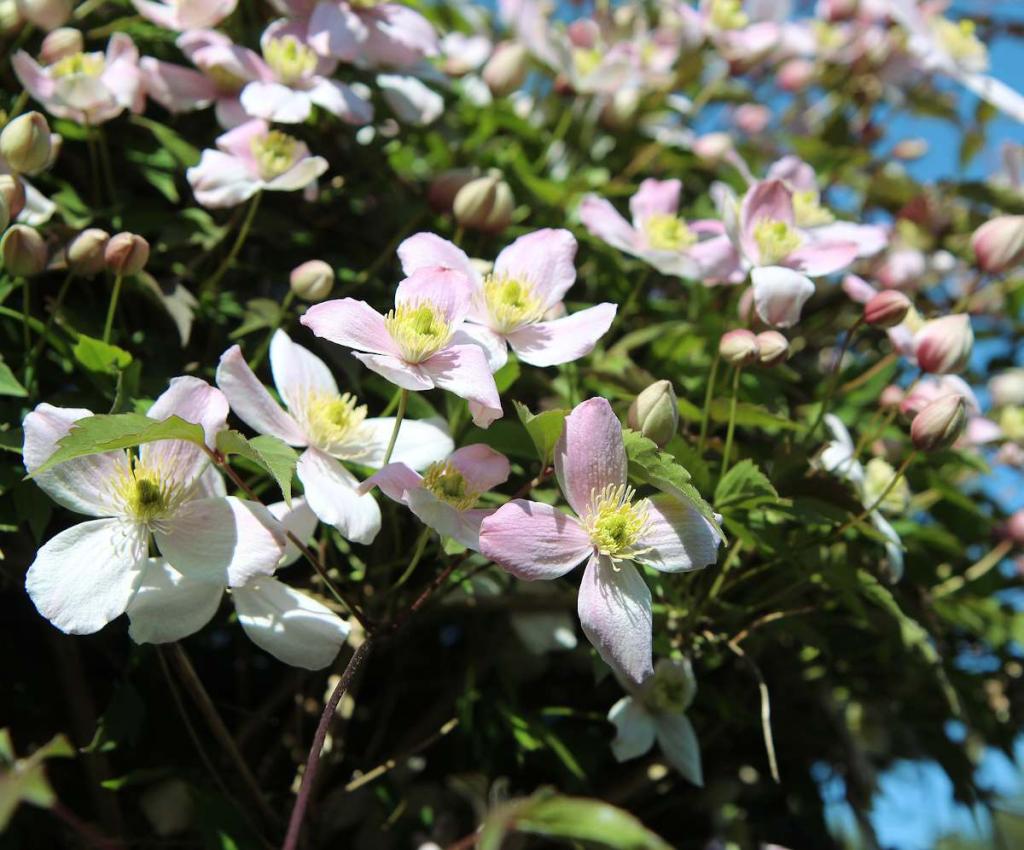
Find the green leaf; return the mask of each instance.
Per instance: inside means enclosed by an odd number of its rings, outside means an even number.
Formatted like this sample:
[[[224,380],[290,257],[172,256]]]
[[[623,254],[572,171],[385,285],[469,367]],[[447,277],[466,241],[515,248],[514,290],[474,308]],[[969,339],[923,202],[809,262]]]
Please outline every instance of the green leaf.
[[[273,477],[281,490],[286,502],[290,505],[292,494],[292,480],[299,455],[289,446],[277,437],[262,435],[249,440],[235,430],[228,430],[217,434],[217,449],[226,455],[236,454],[246,458],[260,467]]]
[[[58,449],[28,477],[34,477],[60,463],[83,456],[132,447],[153,441],[178,439],[204,446],[204,432],[200,425],[190,423],[176,416],[160,421],[138,413],[95,415],[78,420],[67,435],[58,442]]]
[[[17,379],[9,367],[4,362],[0,361],[0,395],[18,397],[27,397],[27,391]]]
[[[191,167],[199,161],[200,153],[198,149],[193,146],[172,129],[153,120],[142,116],[133,116],[131,121],[135,124],[149,130],[159,143],[161,147],[171,153],[180,164],[185,167]]]
[[[137,740],[141,731],[146,708],[144,702],[138,691],[131,684],[123,683],[114,690],[109,704],[99,720],[92,740],[82,751],[89,753],[111,751],[122,745],[131,745]]]
[[[0,833],[4,832],[17,806],[22,802],[48,809],[58,800],[46,776],[43,763],[47,758],[74,757],[74,750],[64,735],[58,735],[39,748],[29,758],[17,759],[13,750],[9,729],[0,730]]]
[[[778,494],[769,480],[751,459],[744,459],[731,468],[719,482],[715,492],[714,502],[717,509],[721,511],[731,508],[741,508],[749,509],[778,501]]]
[[[514,404],[518,417],[526,429],[537,451],[543,467],[547,467],[551,461],[554,448],[563,431],[565,418],[569,411],[562,409],[544,411],[538,414],[532,414],[527,407],[516,400]]]
[[[120,347],[106,343],[101,340],[81,334],[73,349],[73,354],[77,362],[91,372],[107,374],[115,374],[132,363],[132,355]]]

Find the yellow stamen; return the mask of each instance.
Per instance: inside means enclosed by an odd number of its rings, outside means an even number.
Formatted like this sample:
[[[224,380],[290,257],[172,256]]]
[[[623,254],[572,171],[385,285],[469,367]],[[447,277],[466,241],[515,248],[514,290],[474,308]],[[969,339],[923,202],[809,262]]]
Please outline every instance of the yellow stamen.
[[[326,450],[343,444],[356,442],[360,428],[366,416],[367,410],[365,405],[358,405],[355,397],[348,393],[339,396],[322,393],[310,393],[301,408],[295,411],[304,424],[306,432],[312,443]]]
[[[432,304],[425,302],[418,304],[407,304],[398,306],[385,316],[385,327],[400,349],[405,360],[411,363],[419,363],[436,353],[447,344],[454,332],[439,310]]]
[[[299,149],[299,142],[291,136],[273,129],[263,136],[253,139],[251,147],[253,155],[256,159],[261,177],[266,180],[270,180],[288,171],[295,163],[298,157]]]
[[[794,214],[797,225],[801,227],[813,227],[831,223],[835,217],[829,210],[821,205],[818,193],[812,190],[793,193]]]
[[[524,325],[539,321],[545,313],[545,308],[540,298],[536,296],[533,286],[528,282],[515,278],[501,278],[489,276],[485,280],[483,286],[485,306],[494,324],[494,328],[502,332],[510,332]]]
[[[575,72],[578,77],[584,78],[592,74],[598,70],[602,61],[602,52],[596,48],[575,48],[572,53],[572,59]]]
[[[790,225],[783,221],[772,219],[762,219],[754,226],[754,238],[760,253],[760,262],[765,265],[775,264],[786,257],[801,245],[802,238]]]
[[[711,5],[710,16],[712,24],[718,29],[723,30],[740,29],[747,26],[749,19],[743,10],[741,0],[713,0]]]
[[[687,699],[689,695],[689,685],[685,673],[675,666],[659,665],[654,675],[646,684],[643,695],[643,701],[651,711],[658,713],[675,714],[683,712],[687,706]]]
[[[217,64],[210,66],[205,69],[205,73],[213,82],[218,91],[229,93],[235,93],[243,87],[246,81],[224,65]]]
[[[682,220],[675,216],[665,213],[656,213],[647,217],[643,222],[643,229],[649,246],[656,250],[681,250],[696,244],[697,237]]]
[[[469,490],[466,480],[460,471],[450,462],[435,462],[428,467],[423,476],[423,486],[439,499],[453,506],[458,510],[467,510],[475,505],[479,494]]]
[[[625,485],[609,485],[599,492],[592,493],[584,518],[584,525],[597,551],[613,560],[633,557],[645,550],[635,547],[649,528],[648,503],[646,498],[634,503],[635,490]]]
[[[938,16],[933,23],[935,33],[940,43],[955,60],[971,70],[978,71],[987,70],[989,64],[987,47],[977,38],[975,21],[964,19],[955,22]]]
[[[98,77],[105,70],[105,59],[102,54],[78,52],[60,59],[49,67],[51,75],[57,77],[67,77],[79,75],[91,77]]]
[[[313,73],[317,64],[317,57],[314,51],[302,43],[293,35],[286,35],[279,38],[270,39],[263,49],[264,59],[283,83],[290,84],[309,76]]]
[[[142,523],[151,523],[173,512],[184,499],[186,493],[178,484],[168,481],[162,471],[144,466],[138,458],[134,458],[115,485],[115,495],[125,514]]]

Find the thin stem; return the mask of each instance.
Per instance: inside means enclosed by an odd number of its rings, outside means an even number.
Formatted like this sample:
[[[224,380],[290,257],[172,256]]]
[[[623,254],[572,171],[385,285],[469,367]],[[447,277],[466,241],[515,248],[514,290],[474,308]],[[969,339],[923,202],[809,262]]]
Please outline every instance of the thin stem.
[[[262,361],[270,346],[274,336],[286,317],[289,310],[296,296],[293,290],[289,290],[281,304],[272,326],[269,329],[264,339],[248,364],[251,369],[255,370]]]
[[[862,521],[878,509],[888,495],[902,477],[908,467],[917,455],[916,449],[908,455],[881,493],[870,506],[865,508],[860,514],[840,527],[834,535],[838,536],[852,526]]]
[[[109,344],[117,305],[122,287],[123,275],[119,272],[115,278],[105,322],[102,341]]]
[[[21,321],[27,321],[31,329],[39,333],[46,335],[46,329],[44,324],[36,319],[20,311],[9,308],[4,305],[0,305],[0,316],[3,316]],[[62,353],[67,353],[67,347],[62,340],[56,338],[51,335],[47,335],[48,340],[56,349]]]
[[[216,292],[221,280],[233,263],[245,242],[252,226],[263,192],[257,192],[250,202],[247,212],[234,243],[228,253],[212,275],[199,286],[199,292]]]
[[[839,384],[839,370],[843,359],[863,321],[863,313],[848,331],[838,352],[833,359],[830,370],[830,380],[828,389],[820,407],[817,416],[808,430],[806,438],[808,442],[812,439],[815,432],[828,412],[830,405]]]
[[[114,181],[109,149],[103,128],[101,126],[96,128],[101,170],[109,199],[112,208],[117,208],[117,195]],[[120,226],[120,215],[113,217],[114,226]]]
[[[86,136],[86,141],[89,157],[92,188],[92,198],[94,207],[101,207],[101,183],[100,168],[95,137],[91,133]]]
[[[296,850],[311,795],[325,740],[339,702],[350,686],[355,675],[370,653],[373,647],[372,639],[367,638],[354,652],[323,710],[307,759],[300,786],[290,818],[282,850]]]
[[[757,681],[761,705],[761,718],[762,732],[771,775],[776,784],[781,783],[771,725],[771,715],[770,696],[766,682],[762,673],[758,666],[743,650],[734,640],[727,644],[730,650],[747,663]]]
[[[19,94],[15,101],[12,105],[2,126],[5,126],[15,119],[21,113],[28,101],[29,96],[28,91],[23,89]]]
[[[740,378],[742,371],[742,367],[737,366],[734,370],[732,386],[732,391],[725,447],[722,462],[720,477],[724,477],[728,469],[734,434],[737,405]]]
[[[702,456],[704,451],[708,429],[710,416],[710,409],[713,398],[717,378],[717,374],[721,358],[717,348],[711,364],[704,402],[701,419],[700,434],[698,444],[698,456]]]
[[[406,412],[408,400],[409,390],[402,388],[398,408],[396,415],[395,422],[383,460],[382,465],[385,465],[389,463],[396,444],[400,428]]]
[[[22,321],[23,341],[26,363],[26,368],[30,356],[32,344],[29,322],[29,318],[31,310],[30,284],[28,276],[21,279],[22,297]]]
[[[408,565],[403,573],[390,590],[394,590],[400,587],[407,581],[414,571],[421,559],[430,537],[431,530],[429,526],[424,526],[417,540],[413,555]]]
[[[397,388],[385,408],[380,415],[386,417],[392,414],[397,407],[401,397],[402,392],[401,388]]]
[[[26,375],[25,385],[31,396],[35,372],[35,364],[43,348],[62,305],[70,285],[74,277],[74,272],[70,270],[59,290],[55,301],[43,330],[28,356],[25,375]]]

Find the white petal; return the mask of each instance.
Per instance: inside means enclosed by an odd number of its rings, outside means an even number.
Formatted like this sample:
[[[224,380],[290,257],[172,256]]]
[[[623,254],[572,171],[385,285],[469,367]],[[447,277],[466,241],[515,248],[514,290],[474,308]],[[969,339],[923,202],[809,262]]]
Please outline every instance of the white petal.
[[[616,736],[610,745],[616,760],[620,762],[639,757],[648,752],[654,744],[655,736],[655,726],[652,718],[639,700],[631,696],[624,696],[610,709],[607,718],[616,728]]]
[[[227,397],[234,413],[247,424],[259,433],[275,436],[294,446],[304,446],[307,441],[306,435],[292,416],[284,411],[272,397],[247,364],[238,345],[234,345],[221,356],[216,375],[217,384]]]
[[[130,620],[129,634],[136,643],[164,643],[179,640],[201,630],[216,614],[223,592],[223,584],[188,577],[160,558],[150,558],[143,567],[140,581],[126,611]]]
[[[692,725],[687,717],[681,714],[662,714],[655,718],[657,739],[663,753],[668,761],[687,780],[698,786],[703,787],[703,776],[699,743]]]
[[[454,443],[448,431],[446,423],[442,419],[416,420],[405,419],[402,423],[390,462],[401,462],[416,470],[423,470],[432,463],[443,460],[454,451]],[[360,450],[344,457],[348,460],[376,468],[381,465],[394,425],[394,417],[366,419],[360,432]]]
[[[361,495],[357,492],[358,482],[337,460],[314,448],[309,448],[300,456],[297,466],[297,474],[304,487],[304,495],[310,507],[322,521],[337,528],[343,537],[354,542],[365,544],[371,543],[380,529],[381,517],[379,506],[371,494]]]
[[[338,387],[329,368],[322,360],[307,349],[293,342],[284,331],[279,330],[274,333],[269,352],[270,364],[275,385],[286,405],[291,409],[303,405],[309,394],[319,394],[327,396],[339,396]]]
[[[304,498],[293,498],[291,507],[284,501],[268,505],[268,509],[281,524],[284,530],[291,533],[299,540],[306,544],[313,536],[318,523],[318,519]],[[300,550],[291,539],[287,539],[285,553],[278,567],[288,566],[300,558],[302,554]]]
[[[659,495],[650,499],[648,516],[651,524],[648,531],[638,545],[649,550],[636,556],[637,561],[665,572],[677,572],[698,569],[714,563],[717,559],[717,550],[722,540],[707,520],[693,507],[669,495]]]

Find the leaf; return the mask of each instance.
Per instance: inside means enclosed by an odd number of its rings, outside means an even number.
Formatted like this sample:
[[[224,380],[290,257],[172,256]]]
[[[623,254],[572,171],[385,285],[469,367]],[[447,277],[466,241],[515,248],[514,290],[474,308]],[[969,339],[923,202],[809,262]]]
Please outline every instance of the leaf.
[[[138,691],[131,684],[123,683],[116,688],[106,709],[98,722],[93,738],[87,746],[83,748],[83,752],[90,753],[111,751],[122,745],[131,745],[138,739],[142,726],[145,709],[144,701]]]
[[[804,425],[786,417],[772,412],[761,406],[747,402],[739,402],[736,407],[735,424],[740,427],[761,428],[766,430],[777,429],[800,431],[805,429]],[[712,401],[710,408],[710,418],[716,422],[728,422],[730,417],[730,399],[719,398]]]
[[[733,466],[719,482],[715,492],[714,502],[717,509],[721,511],[730,508],[741,508],[749,509],[778,501],[778,494],[769,480],[751,459],[744,459]]]
[[[248,301],[242,323],[229,335],[229,339],[236,340],[255,331],[273,327],[281,319],[281,305],[275,300],[264,298],[255,298]]]
[[[64,735],[58,735],[39,748],[29,757],[22,759],[16,758],[11,741],[9,729],[0,729],[0,833],[4,832],[14,811],[21,802],[44,808],[52,807],[57,798],[46,776],[43,762],[50,758],[74,757],[74,750]]]
[[[513,401],[518,416],[528,433],[537,451],[543,467],[547,467],[551,461],[554,448],[564,429],[564,421],[569,411],[562,409],[544,411],[538,414],[532,414],[526,406],[517,401]]]
[[[238,432],[233,430],[219,432],[217,439],[217,449],[226,455],[236,454],[246,458],[259,466],[272,476],[281,490],[286,502],[290,505],[292,494],[292,481],[298,458],[296,451],[278,438],[268,435],[261,435],[249,440]]]
[[[139,413],[126,413],[113,415],[108,414],[86,417],[77,421],[69,433],[58,442],[58,449],[28,477],[34,477],[62,462],[93,454],[122,449],[160,440],[180,439],[199,445],[204,445],[204,432],[200,425],[190,423],[176,416],[160,421]]]
[[[688,471],[674,460],[672,456],[660,451],[655,443],[637,432],[624,428],[622,433],[630,468],[630,473],[633,477],[650,484],[658,489],[692,505],[712,526],[722,537],[724,542],[725,537],[714,511],[690,482],[691,477]]]
[[[130,365],[133,359],[131,354],[118,346],[112,345],[95,338],[80,334],[73,350],[73,354],[77,362],[89,371],[104,374],[114,374]]]
[[[170,128],[151,119],[136,115],[131,118],[132,123],[149,130],[159,143],[161,147],[169,152],[183,167],[190,167],[198,163],[200,156],[199,150],[193,146]]]
[[[2,361],[0,361],[0,395],[18,397],[27,397],[27,391],[17,379],[11,369]]]

